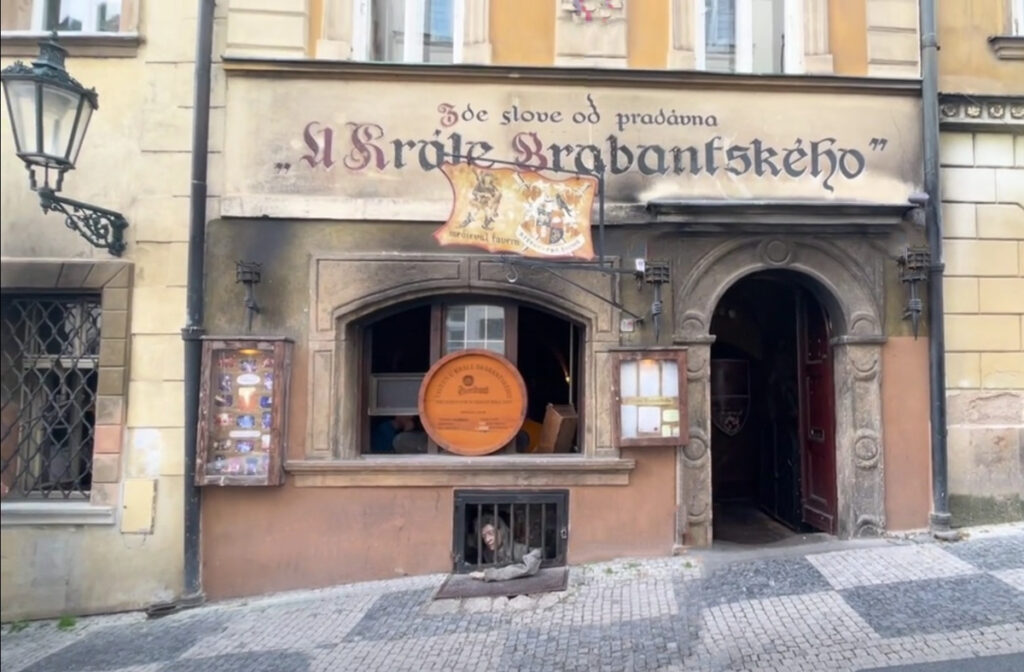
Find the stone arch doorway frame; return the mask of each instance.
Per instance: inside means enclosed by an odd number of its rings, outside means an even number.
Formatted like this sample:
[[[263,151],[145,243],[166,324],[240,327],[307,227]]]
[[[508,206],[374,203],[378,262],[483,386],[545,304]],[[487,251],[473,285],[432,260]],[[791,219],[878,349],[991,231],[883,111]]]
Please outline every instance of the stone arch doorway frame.
[[[878,535],[885,528],[883,443],[881,381],[881,349],[886,339],[882,327],[884,274],[882,254],[874,251],[855,256],[847,252],[838,241],[778,237],[734,239],[713,247],[686,271],[674,299],[675,317],[674,343],[688,347],[687,366],[688,411],[690,428],[689,443],[679,450],[677,460],[677,544],[707,547],[712,541],[712,508],[710,442],[710,350],[715,338],[709,331],[714,310],[725,292],[741,279],[764,270],[793,270],[826,310],[832,322],[835,387],[837,490],[837,533],[840,538]]]

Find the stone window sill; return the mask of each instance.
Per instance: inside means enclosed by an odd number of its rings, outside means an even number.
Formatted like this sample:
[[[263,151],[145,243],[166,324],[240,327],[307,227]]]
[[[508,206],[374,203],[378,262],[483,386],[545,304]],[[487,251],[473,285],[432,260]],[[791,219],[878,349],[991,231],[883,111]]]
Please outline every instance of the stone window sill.
[[[432,486],[499,487],[542,487],[565,486],[628,485],[631,472],[635,469],[635,460],[615,458],[508,456],[464,458],[448,456],[399,456],[391,457],[373,456],[350,460],[294,460],[285,462],[285,470],[293,476],[296,487],[428,487]]]
[[[5,502],[0,503],[0,526],[66,526],[95,525],[113,525],[116,521],[114,508],[107,506],[95,506],[86,501],[73,502],[69,501],[51,502],[31,501]]]
[[[85,34],[62,33],[58,36],[61,46],[68,50],[70,57],[108,57],[129,58],[137,55],[141,39],[139,33],[107,33]],[[39,52],[38,42],[47,37],[48,33],[29,31],[5,31],[0,34],[0,48],[4,57],[36,57]]]
[[[997,58],[1004,60],[1024,60],[1024,36],[1000,35],[1002,36],[993,36],[988,39],[990,45]]]

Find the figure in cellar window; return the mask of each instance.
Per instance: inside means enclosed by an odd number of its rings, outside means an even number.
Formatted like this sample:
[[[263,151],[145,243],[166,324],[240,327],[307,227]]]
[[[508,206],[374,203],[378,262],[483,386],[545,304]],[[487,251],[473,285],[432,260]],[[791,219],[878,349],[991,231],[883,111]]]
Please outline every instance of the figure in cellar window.
[[[534,575],[539,571],[542,560],[540,548],[530,548],[525,544],[515,542],[508,526],[502,518],[486,515],[479,518],[476,525],[476,538],[483,542],[482,557],[483,562],[500,565],[480,571],[470,572],[469,577],[488,582],[510,580]]]

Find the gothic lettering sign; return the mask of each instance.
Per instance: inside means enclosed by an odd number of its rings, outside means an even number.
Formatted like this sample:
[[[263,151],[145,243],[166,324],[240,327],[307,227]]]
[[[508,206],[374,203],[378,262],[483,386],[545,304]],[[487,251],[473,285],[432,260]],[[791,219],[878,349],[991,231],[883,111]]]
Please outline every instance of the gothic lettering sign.
[[[549,179],[535,172],[515,170],[511,168],[489,169],[464,163],[448,164],[441,165],[441,170],[450,181],[453,193],[452,212],[445,224],[434,234],[441,245],[459,244],[480,247],[491,252],[510,252],[533,257],[577,257],[589,260],[594,256],[590,227],[590,215],[598,180],[591,177],[572,177],[562,180]]]
[[[419,417],[428,435],[441,447],[451,452],[468,456],[486,455],[500,449],[514,439],[525,421],[527,398],[524,381],[515,366],[502,356],[485,350],[467,350],[450,354],[433,365],[422,382],[419,394]]]
[[[618,87],[411,81],[338,81],[267,78],[248,75],[233,78],[228,88],[224,215],[444,221],[450,211],[450,188],[442,168],[455,155],[474,168],[501,168],[491,160],[513,161],[520,171],[569,171],[606,174],[608,204],[644,203],[656,198],[817,200],[901,203],[921,184],[920,103],[909,93],[818,93],[805,89],[793,91]],[[254,107],[266,109],[268,114],[252,114]]]

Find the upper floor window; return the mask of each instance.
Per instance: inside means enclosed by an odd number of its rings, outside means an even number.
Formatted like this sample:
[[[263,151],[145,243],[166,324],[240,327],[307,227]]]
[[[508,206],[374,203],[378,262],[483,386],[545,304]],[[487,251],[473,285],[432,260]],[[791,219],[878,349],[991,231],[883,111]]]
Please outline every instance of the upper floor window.
[[[85,33],[119,32],[121,17],[121,0],[34,0],[32,30]]]
[[[1024,0],[1011,0],[1010,33],[1019,36],[1024,36]]]
[[[706,69],[716,71],[733,71],[735,66],[735,0],[705,0],[705,25]]]
[[[461,15],[461,4],[466,0],[357,0],[353,3],[354,11],[353,55],[356,60],[419,63],[456,63],[457,24],[456,16]]]
[[[79,34],[106,34],[122,32],[123,5],[129,5],[128,14],[134,5],[135,0],[2,0],[2,14],[0,14],[0,31],[30,31],[36,33],[49,32],[55,30],[60,33]]]
[[[798,53],[802,46],[801,35],[787,41],[787,26],[802,26],[803,13],[802,0],[698,0],[703,11],[703,21],[698,23],[698,44],[703,41],[703,49],[698,50],[698,69],[721,72],[756,73],[800,72]]]

